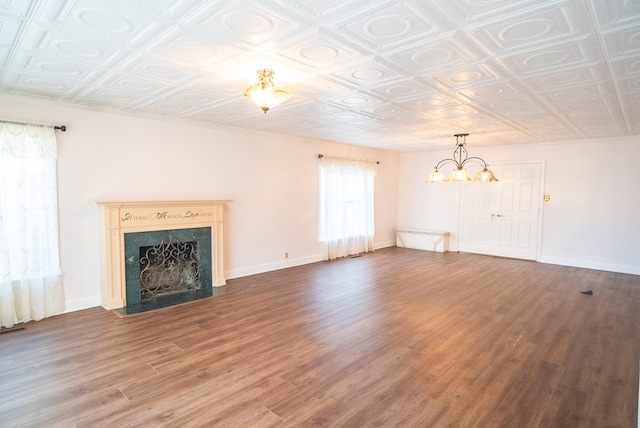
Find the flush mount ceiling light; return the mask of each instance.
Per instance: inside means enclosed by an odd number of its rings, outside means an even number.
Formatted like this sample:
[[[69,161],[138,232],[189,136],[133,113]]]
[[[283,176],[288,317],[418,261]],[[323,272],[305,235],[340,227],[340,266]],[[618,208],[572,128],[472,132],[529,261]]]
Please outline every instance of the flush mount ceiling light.
[[[427,181],[428,183],[454,181],[471,181],[464,168],[467,163],[475,163],[480,165],[484,168],[472,179],[475,181],[498,181],[490,170],[488,170],[488,164],[482,158],[476,157],[469,157],[466,148],[466,137],[470,134],[455,134],[457,147],[452,158],[444,159],[437,163],[435,170]],[[441,167],[449,163],[453,164],[455,168],[450,178],[446,179],[440,171]]]
[[[251,98],[251,100],[261,108],[265,113],[270,109],[285,101],[293,95],[284,89],[276,88],[273,82],[274,71],[269,69],[259,69],[257,71],[259,78],[259,82],[245,89],[244,95]]]

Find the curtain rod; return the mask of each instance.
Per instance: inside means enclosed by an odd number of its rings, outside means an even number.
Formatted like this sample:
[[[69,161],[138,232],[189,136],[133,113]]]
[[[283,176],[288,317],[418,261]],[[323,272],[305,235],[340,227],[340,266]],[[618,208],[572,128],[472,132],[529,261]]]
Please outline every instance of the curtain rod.
[[[318,157],[319,159],[324,157],[324,155],[322,154],[318,154]],[[361,161],[363,160],[353,159],[346,159],[348,160]],[[380,162],[379,161],[375,161],[376,164],[380,164]]]
[[[4,120],[0,120],[0,123],[4,123],[11,124],[28,126],[43,127],[51,127],[55,130],[59,130],[63,132],[66,132],[66,126],[64,125],[55,125],[41,124],[24,122],[16,121]]]

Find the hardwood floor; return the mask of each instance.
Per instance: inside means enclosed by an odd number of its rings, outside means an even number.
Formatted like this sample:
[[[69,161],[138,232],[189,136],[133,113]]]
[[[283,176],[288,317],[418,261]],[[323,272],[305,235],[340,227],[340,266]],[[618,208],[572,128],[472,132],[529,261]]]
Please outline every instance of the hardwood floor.
[[[27,324],[25,329],[0,335],[0,427],[135,427],[139,426],[302,427],[314,426],[355,427],[637,427],[640,346],[640,276],[612,273],[467,254],[425,252],[401,248],[388,248],[358,257],[318,263],[227,281],[236,292],[124,318],[98,307]],[[593,289],[591,297],[579,292]]]

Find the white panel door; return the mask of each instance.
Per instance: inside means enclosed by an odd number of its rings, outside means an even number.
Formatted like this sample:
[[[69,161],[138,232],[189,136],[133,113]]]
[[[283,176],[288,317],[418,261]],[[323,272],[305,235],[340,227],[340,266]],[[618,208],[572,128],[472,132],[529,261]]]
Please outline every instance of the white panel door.
[[[490,167],[500,181],[487,183],[479,182],[466,182],[460,184],[459,237],[458,245],[459,251],[523,259],[536,260],[537,256],[539,218],[540,212],[542,163],[522,163]]]

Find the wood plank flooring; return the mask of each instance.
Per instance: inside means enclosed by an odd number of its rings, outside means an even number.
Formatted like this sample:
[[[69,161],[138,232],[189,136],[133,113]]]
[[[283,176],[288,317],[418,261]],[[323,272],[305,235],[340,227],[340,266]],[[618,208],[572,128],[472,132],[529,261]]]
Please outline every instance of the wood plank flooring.
[[[640,356],[640,276],[628,275],[468,254],[426,252],[402,248],[388,248],[358,257],[312,264],[228,281],[234,292],[181,305],[122,318],[111,311],[94,308],[26,324],[26,329],[0,335],[0,427],[188,427],[192,426],[257,427],[637,427],[638,375]],[[593,289],[591,297],[579,292]]]

